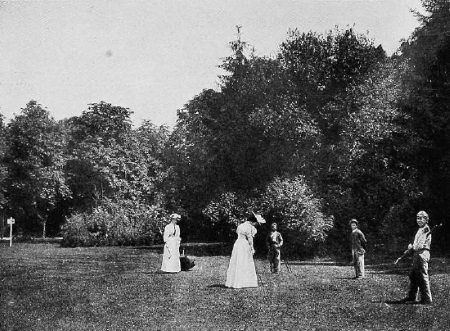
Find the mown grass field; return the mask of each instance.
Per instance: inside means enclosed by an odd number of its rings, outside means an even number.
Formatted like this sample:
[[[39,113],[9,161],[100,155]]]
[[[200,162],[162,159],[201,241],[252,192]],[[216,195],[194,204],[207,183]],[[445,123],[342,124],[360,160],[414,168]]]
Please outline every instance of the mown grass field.
[[[288,272],[283,264],[281,275],[271,275],[264,260],[256,260],[261,283],[259,288],[234,290],[223,287],[229,255],[202,255],[199,250],[194,257],[198,265],[198,270],[176,274],[164,274],[159,271],[161,259],[160,249],[141,247],[60,248],[58,244],[16,244],[11,247],[1,242],[0,247],[0,330],[372,330],[450,330],[450,269],[445,258],[434,258],[430,266],[434,303],[430,306],[396,304],[394,301],[404,297],[407,286],[407,260],[401,268],[393,268],[392,263],[396,256],[374,264],[368,256],[367,277],[362,280],[353,280],[353,267],[326,260],[302,261],[289,261],[293,272]],[[191,257],[196,249],[190,248]]]

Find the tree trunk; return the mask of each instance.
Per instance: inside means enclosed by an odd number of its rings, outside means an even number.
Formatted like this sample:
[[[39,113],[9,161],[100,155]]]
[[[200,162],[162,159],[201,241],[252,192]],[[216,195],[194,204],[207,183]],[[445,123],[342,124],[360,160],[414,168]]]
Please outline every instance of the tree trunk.
[[[42,238],[45,239],[46,237],[46,221],[43,221],[43,227]]]

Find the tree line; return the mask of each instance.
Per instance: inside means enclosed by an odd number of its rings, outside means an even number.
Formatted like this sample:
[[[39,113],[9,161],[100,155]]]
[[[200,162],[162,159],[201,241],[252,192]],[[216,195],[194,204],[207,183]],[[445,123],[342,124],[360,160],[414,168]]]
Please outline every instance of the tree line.
[[[183,213],[182,225],[186,240],[232,240],[234,227],[251,209],[260,213],[270,222],[277,222],[292,253],[303,255],[347,252],[350,217],[358,219],[374,249],[389,251],[398,249],[411,239],[416,228],[415,215],[418,210],[427,210],[433,222],[445,222],[450,213],[450,134],[447,128],[450,120],[450,3],[446,0],[423,0],[424,14],[415,13],[421,24],[393,55],[389,56],[365,34],[358,33],[351,27],[334,29],[324,34],[291,30],[274,57],[257,56],[238,31],[237,40],[230,43],[231,54],[223,59],[221,66],[225,73],[220,78],[219,90],[203,89],[178,112],[178,121],[172,130],[146,121],[134,129],[130,121],[130,109],[103,102],[90,104],[81,115],[59,121],[53,119],[49,111],[35,101],[31,101],[8,124],[0,116],[0,211],[17,219],[18,229],[25,234],[63,235],[63,245],[121,245],[150,244],[160,240],[160,230],[170,212]],[[434,236],[436,248],[445,251],[448,230]]]

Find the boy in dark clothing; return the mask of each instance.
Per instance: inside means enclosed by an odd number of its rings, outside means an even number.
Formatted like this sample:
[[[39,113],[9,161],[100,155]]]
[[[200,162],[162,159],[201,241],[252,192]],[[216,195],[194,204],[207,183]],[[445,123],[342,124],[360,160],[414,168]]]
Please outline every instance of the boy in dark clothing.
[[[271,227],[271,231],[268,235],[266,239],[266,243],[268,250],[268,257],[270,265],[270,269],[272,273],[279,273],[280,269],[280,263],[281,247],[283,244],[283,239],[281,235],[277,230],[277,224],[272,222]]]
[[[355,219],[351,219],[350,224],[352,231],[351,235],[351,239],[352,259],[356,274],[355,279],[357,279],[365,277],[364,257],[366,245],[367,241],[364,235],[358,228],[358,221]]]

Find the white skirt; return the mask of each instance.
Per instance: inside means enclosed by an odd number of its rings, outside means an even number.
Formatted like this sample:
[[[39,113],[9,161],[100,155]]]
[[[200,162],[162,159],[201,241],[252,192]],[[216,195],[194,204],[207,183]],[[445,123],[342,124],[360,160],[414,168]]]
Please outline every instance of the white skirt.
[[[161,269],[164,272],[168,272],[175,273],[181,271],[180,258],[179,248],[180,246],[180,242],[178,238],[174,238],[170,237],[167,241],[164,247],[163,257]]]
[[[258,287],[257,276],[254,262],[253,257],[249,243],[246,239],[237,239],[234,245],[227,272],[227,277],[225,285],[227,287],[233,288]]]

